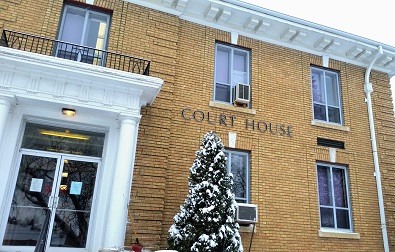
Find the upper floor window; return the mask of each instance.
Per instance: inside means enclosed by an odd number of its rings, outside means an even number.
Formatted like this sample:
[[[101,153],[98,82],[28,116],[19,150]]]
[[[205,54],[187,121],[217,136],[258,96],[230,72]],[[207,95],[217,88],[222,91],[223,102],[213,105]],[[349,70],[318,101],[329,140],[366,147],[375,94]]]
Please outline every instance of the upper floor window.
[[[349,187],[347,170],[345,167],[325,164],[317,164],[317,178],[319,201],[320,223],[321,228],[329,228],[341,230],[351,231],[352,227],[351,220],[351,211],[349,195]]]
[[[227,166],[228,172],[232,174],[234,183],[233,186],[233,192],[235,195],[235,200],[240,203],[249,203],[250,199],[249,198],[249,153],[245,152],[226,150],[225,154],[227,158]]]
[[[108,14],[97,12],[91,10],[68,5],[65,5],[61,24],[58,39],[67,43],[58,43],[56,55],[58,57],[99,65],[103,65],[103,51],[106,47],[109,27],[110,17]]]
[[[215,73],[214,96],[214,100],[217,101],[231,104],[235,101],[236,89],[236,84],[244,84],[243,87],[247,87],[249,92],[250,78],[250,52],[247,50],[235,47],[217,43],[215,53]]]
[[[317,120],[342,125],[342,116],[341,101],[340,90],[339,75],[335,72],[312,67],[311,70],[311,80],[313,103],[313,112],[314,120]]]

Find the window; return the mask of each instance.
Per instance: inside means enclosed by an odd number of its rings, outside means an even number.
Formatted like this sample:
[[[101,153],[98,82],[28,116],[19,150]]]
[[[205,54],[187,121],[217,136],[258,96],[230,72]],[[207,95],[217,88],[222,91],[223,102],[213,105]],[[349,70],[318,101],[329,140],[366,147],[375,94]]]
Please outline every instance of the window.
[[[351,212],[349,196],[349,187],[347,171],[346,167],[323,164],[317,164],[317,178],[319,201],[320,223],[321,228],[328,228],[340,230],[351,231],[352,227],[351,222]]]
[[[313,112],[314,120],[322,121],[330,123],[338,124],[342,125],[341,103],[340,90],[339,77],[338,73],[331,71],[321,69],[317,68],[311,68],[311,80],[313,103]]]
[[[249,203],[249,153],[245,152],[235,151],[226,150],[225,152],[227,159],[227,168],[229,173],[233,174],[233,182],[234,180],[233,188],[233,192],[235,196],[236,201],[240,203]]]
[[[249,51],[231,46],[220,44],[216,44],[215,59],[215,73],[214,100],[217,101],[227,103],[233,103],[233,92],[235,92],[234,87],[239,83],[243,84],[250,85],[250,78],[249,74],[250,70],[250,55]]]
[[[74,6],[66,5],[64,11],[61,25],[59,33],[59,40],[63,41],[68,43],[58,43],[56,55],[57,57],[69,59],[97,65],[103,65],[103,51],[106,47],[109,26],[110,16],[106,14],[86,9],[80,8]]]

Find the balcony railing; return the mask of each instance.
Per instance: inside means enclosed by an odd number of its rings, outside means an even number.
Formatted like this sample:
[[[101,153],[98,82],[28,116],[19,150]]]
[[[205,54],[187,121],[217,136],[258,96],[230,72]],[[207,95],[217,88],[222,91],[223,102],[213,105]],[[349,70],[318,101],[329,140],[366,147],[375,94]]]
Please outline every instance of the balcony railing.
[[[86,63],[115,69],[138,74],[149,75],[150,61],[122,54],[97,49],[90,47],[80,45],[33,35],[23,33],[9,30],[3,30],[0,40],[0,46],[52,56]]]

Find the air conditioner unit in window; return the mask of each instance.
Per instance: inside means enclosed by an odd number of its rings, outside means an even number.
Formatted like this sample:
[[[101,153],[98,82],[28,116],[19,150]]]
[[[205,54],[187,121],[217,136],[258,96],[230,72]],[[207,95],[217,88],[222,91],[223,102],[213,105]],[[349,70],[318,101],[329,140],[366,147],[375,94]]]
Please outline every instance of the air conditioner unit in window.
[[[252,204],[238,203],[237,202],[236,213],[236,222],[240,223],[241,224],[248,224],[257,223],[258,221],[258,210],[257,205]]]
[[[234,86],[232,92],[233,98],[233,102],[244,104],[248,104],[250,101],[250,87],[248,84],[238,83],[238,84]]]

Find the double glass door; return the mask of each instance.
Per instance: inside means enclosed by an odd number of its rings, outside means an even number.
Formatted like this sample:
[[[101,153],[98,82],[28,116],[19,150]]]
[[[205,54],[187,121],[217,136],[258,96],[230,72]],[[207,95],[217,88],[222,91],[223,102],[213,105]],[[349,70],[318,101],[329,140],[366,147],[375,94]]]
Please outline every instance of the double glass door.
[[[33,251],[37,246],[45,247],[46,251],[61,251],[61,248],[72,248],[76,251],[86,247],[89,225],[97,172],[100,160],[96,158],[59,154],[25,149],[20,151],[19,166],[19,171],[13,196],[2,246],[18,246],[18,251]]]

